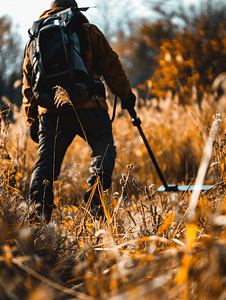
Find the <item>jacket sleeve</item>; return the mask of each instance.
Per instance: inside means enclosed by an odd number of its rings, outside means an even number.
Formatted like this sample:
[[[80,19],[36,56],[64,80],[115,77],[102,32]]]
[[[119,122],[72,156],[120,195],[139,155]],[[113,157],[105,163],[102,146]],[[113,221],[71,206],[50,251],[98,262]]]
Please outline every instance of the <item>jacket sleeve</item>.
[[[25,52],[25,55],[23,65],[23,83],[22,88],[23,100],[22,104],[27,123],[31,126],[32,124],[37,118],[38,113],[37,108],[37,104],[34,95],[32,91],[31,82],[31,73],[32,67],[30,62],[28,53],[29,49],[28,47]]]
[[[91,34],[93,46],[93,62],[99,74],[103,76],[107,83],[112,93],[118,96],[122,101],[127,99],[131,97],[132,92],[130,83],[117,54],[112,48],[109,44],[104,35],[94,24],[91,28]]]

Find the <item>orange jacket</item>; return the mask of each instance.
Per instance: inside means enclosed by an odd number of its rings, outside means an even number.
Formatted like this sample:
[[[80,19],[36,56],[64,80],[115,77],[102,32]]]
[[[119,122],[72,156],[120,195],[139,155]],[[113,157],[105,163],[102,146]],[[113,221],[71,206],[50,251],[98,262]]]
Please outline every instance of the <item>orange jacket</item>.
[[[122,101],[128,99],[131,95],[131,86],[120,61],[118,56],[111,47],[102,32],[94,25],[90,24],[84,15],[81,13],[80,18],[86,33],[88,44],[85,55],[86,59],[85,63],[88,71],[92,68],[94,79],[99,79],[103,76],[112,93],[119,97]],[[48,109],[38,106],[37,106],[35,98],[32,91],[31,82],[31,69],[32,71],[31,63],[29,59],[29,44],[25,52],[25,56],[23,66],[23,80],[22,93],[24,97],[23,100],[23,107],[28,123],[32,124],[34,119],[39,115],[46,113]],[[92,95],[85,100],[75,106],[76,109],[89,108],[97,107]],[[39,18],[43,18],[52,15],[64,9],[63,8],[59,7],[45,11]],[[102,108],[107,110],[108,109],[106,101],[104,97],[99,97],[98,99]]]

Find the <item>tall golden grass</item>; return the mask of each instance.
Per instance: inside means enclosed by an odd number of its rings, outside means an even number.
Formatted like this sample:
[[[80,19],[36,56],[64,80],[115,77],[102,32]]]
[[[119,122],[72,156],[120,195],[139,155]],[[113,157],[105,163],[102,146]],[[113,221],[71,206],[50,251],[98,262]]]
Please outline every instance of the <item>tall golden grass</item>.
[[[114,135],[118,154],[111,188],[100,195],[105,208],[106,218],[97,219],[79,205],[86,187],[86,179],[90,161],[88,149],[84,141],[76,138],[68,150],[59,179],[55,184],[55,202],[57,207],[49,224],[32,223],[31,216],[36,207],[26,200],[31,172],[36,159],[36,145],[31,141],[19,112],[16,125],[10,124],[1,116],[1,150],[0,201],[0,299],[56,300],[65,299],[198,299],[226,299],[226,240],[225,229],[226,225],[225,178],[225,124],[221,122],[213,144],[213,154],[206,173],[205,181],[214,185],[210,190],[201,192],[198,197],[194,218],[189,219],[191,192],[177,193],[158,192],[157,188],[161,183],[136,129],[132,125],[129,115],[118,107],[118,115],[113,124]],[[142,121],[142,127],[168,183],[189,184],[195,180],[212,124],[212,117],[216,112],[219,102],[213,97],[207,94],[202,103],[202,110],[198,105],[182,106],[170,97],[157,101],[150,101],[144,106],[141,100],[137,112]],[[222,113],[223,122],[226,116]],[[86,211],[86,218],[82,217]]]

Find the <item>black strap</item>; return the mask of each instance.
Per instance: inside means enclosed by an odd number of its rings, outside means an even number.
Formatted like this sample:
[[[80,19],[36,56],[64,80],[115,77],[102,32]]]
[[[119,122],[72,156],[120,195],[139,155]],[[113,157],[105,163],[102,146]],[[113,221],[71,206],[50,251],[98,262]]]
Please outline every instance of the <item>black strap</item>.
[[[73,39],[73,35],[72,37],[73,31],[73,27],[76,22],[78,18],[78,14],[76,15],[75,13],[74,18],[73,20],[72,20],[68,29],[69,38],[70,50],[69,62],[70,64],[69,68],[70,84],[70,96],[73,104],[75,104],[75,97],[74,80],[74,56]]]
[[[70,86],[70,96],[73,104],[75,104],[75,98],[74,81],[74,59],[73,50],[73,46],[71,45],[72,41],[68,42],[70,43],[70,47],[69,64],[70,64],[69,69]]]
[[[114,98],[113,111],[113,112],[111,120],[111,122],[112,124],[115,118],[116,112],[117,99],[117,97],[115,94]]]

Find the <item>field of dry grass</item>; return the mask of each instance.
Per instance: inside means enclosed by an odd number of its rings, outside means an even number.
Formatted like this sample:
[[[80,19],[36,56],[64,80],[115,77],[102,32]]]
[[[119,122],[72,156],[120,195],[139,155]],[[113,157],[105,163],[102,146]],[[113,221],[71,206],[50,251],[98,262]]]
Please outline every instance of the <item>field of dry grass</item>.
[[[225,116],[222,112],[222,122],[214,139],[212,155],[205,178],[205,183],[214,184],[213,188],[198,195],[194,217],[190,217],[192,193],[188,191],[183,193],[167,192],[161,193],[156,190],[161,183],[136,128],[132,125],[129,115],[118,108],[118,115],[113,124],[114,135],[118,153],[111,189],[101,194],[102,203],[105,208],[106,218],[97,220],[80,206],[81,197],[86,188],[86,179],[90,161],[88,148],[82,140],[76,139],[68,150],[59,179],[55,184],[55,203],[57,207],[54,211],[52,222],[47,225],[40,223],[32,223],[30,217],[35,207],[26,201],[31,172],[36,159],[36,146],[30,139],[24,123],[19,112],[15,112],[16,124],[8,124],[1,120],[0,223],[0,299],[11,300],[112,299],[173,299],[222,300],[226,299],[226,228],[225,169]],[[164,100],[148,102],[145,107],[141,102],[137,112],[142,121],[142,127],[168,183],[190,184],[195,181],[212,124],[212,117],[216,112],[219,103],[211,96],[206,96],[202,103],[202,109],[196,104],[183,107],[169,97]]]

